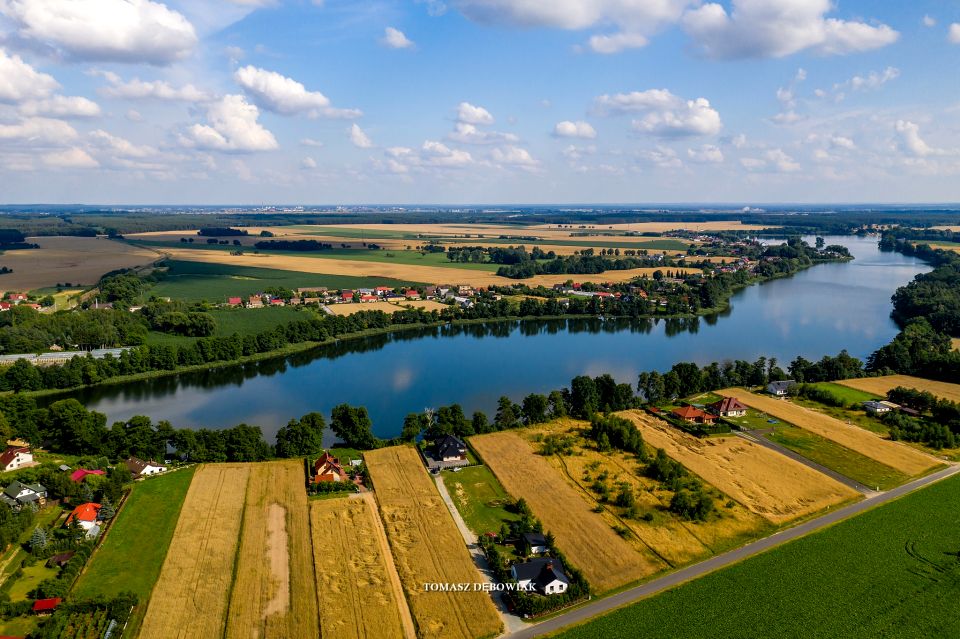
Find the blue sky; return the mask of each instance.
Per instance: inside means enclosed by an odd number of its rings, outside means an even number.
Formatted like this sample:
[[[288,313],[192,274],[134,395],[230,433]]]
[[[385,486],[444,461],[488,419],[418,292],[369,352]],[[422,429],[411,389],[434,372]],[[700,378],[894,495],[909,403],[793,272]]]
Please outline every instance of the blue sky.
[[[960,3],[831,0],[385,0],[369,2],[338,0],[0,0],[0,201],[11,202],[170,203],[329,203],[960,202],[960,100],[956,72],[960,56]]]

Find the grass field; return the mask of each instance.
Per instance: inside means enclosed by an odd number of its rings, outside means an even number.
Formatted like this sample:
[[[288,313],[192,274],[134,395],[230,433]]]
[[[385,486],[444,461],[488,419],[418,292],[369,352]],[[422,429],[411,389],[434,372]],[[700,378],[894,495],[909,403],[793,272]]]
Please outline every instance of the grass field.
[[[38,244],[41,248],[9,251],[2,255],[2,265],[13,269],[13,273],[5,274],[0,279],[0,291],[28,291],[68,283],[75,285],[95,285],[102,275],[113,270],[150,264],[161,257],[154,251],[103,238],[63,237],[34,237],[26,241]]]
[[[808,430],[908,475],[913,476],[923,473],[939,465],[938,460],[903,444],[890,441],[856,426],[849,425],[833,417],[780,399],[751,393],[741,389],[731,388],[719,392],[724,395],[737,397],[744,404],[799,427]]]
[[[257,639],[261,637],[317,637],[319,632],[311,530],[302,459],[252,464],[247,487],[239,549],[233,569],[235,574],[227,616],[226,638]]]
[[[243,514],[247,484],[252,464],[213,464],[200,467],[196,472],[187,495],[158,581],[153,591],[139,635],[140,639],[203,639],[221,636],[224,632],[225,619],[234,573],[234,563]]]
[[[571,455],[553,456],[546,458],[568,483],[591,503],[603,506],[602,518],[611,526],[627,528],[633,535],[625,537],[639,553],[646,555],[652,551],[667,567],[674,568],[747,542],[773,527],[768,522],[708,484],[703,487],[713,497],[716,509],[705,521],[687,521],[669,512],[669,504],[675,492],[645,474],[645,466],[634,455],[614,450],[601,452],[583,435],[589,428],[589,423],[570,419],[561,419],[517,432],[537,446],[537,439],[550,433],[572,437],[573,451]],[[622,484],[630,485],[636,500],[636,513],[616,505],[613,500],[601,504],[594,486],[599,481],[608,486],[613,496]]]
[[[844,401],[847,405],[854,404],[859,404],[863,402],[878,399],[880,396],[873,393],[867,392],[837,383],[829,382],[821,382],[810,384],[814,387],[829,392]]]
[[[310,517],[322,635],[345,639],[361,639],[370,638],[397,639],[410,635],[413,627],[398,580],[394,583],[395,573],[388,547],[371,500],[355,498],[335,498],[310,502]],[[397,606],[402,606],[406,613],[402,618]]]
[[[904,483],[909,479],[907,475],[850,449],[844,447],[809,431],[789,425],[782,424],[776,426],[773,433],[769,434],[767,438],[792,450],[815,462],[827,467],[868,487],[885,490]]]
[[[212,336],[219,337],[228,337],[236,333],[242,336],[260,333],[280,325],[299,320],[307,320],[317,317],[317,311],[312,308],[290,306],[278,307],[269,306],[257,309],[235,308],[219,308],[208,311],[218,325]],[[150,331],[147,338],[147,344],[190,344],[200,338],[182,336]]]
[[[506,508],[513,501],[496,478],[486,466],[479,465],[467,467],[456,473],[451,472],[443,473],[442,478],[457,508],[470,530],[479,535],[489,532],[498,533],[504,522],[519,520],[519,515]]]
[[[780,525],[859,497],[859,493],[808,467],[766,448],[738,437],[715,437],[699,439],[641,411],[628,411],[620,414],[634,422],[640,430],[645,442],[651,446],[664,449],[668,455],[713,486],[757,514],[774,524]]]
[[[883,396],[890,390],[896,387],[904,387],[929,392],[939,397],[955,402],[960,402],[960,385],[930,380],[904,375],[893,375],[889,376],[861,378],[840,381],[838,384],[870,393]]]
[[[412,447],[401,446],[380,449],[366,453],[365,457],[397,567],[417,628],[418,636],[473,639],[498,634],[503,624],[488,594],[481,592],[441,592],[424,590],[424,583],[480,583],[482,579],[450,514],[423,466],[418,454]]]
[[[568,484],[561,475],[544,457],[537,455],[529,443],[513,430],[472,437],[471,444],[509,493],[516,498],[524,498],[534,514],[542,521],[544,528],[555,536],[557,546],[575,567],[581,570],[595,592],[604,592],[641,579],[657,572],[666,566],[651,552],[641,554],[626,540],[616,533],[605,520],[592,511],[594,505],[582,494]]]
[[[221,264],[214,262],[171,260],[167,278],[148,291],[150,295],[190,301],[206,300],[214,303],[225,302],[227,297],[252,295],[271,287],[283,287],[294,289],[301,287],[327,287],[331,289],[371,287],[380,285],[389,286],[403,286],[414,282],[387,279],[383,277],[355,277],[348,274],[334,275],[321,273],[265,268],[232,264]]]
[[[191,467],[137,483],[111,525],[105,539],[91,558],[74,588],[74,595],[81,598],[112,597],[124,591],[133,591],[145,603],[160,573],[183,504],[196,468]],[[137,571],[130,570],[131,565],[137,565]]]
[[[33,565],[23,568],[23,576],[16,581],[10,588],[8,592],[11,600],[15,602],[28,599],[28,593],[35,589],[41,582],[47,579],[56,577],[59,572],[57,568],[47,568],[43,559]]]
[[[960,528],[960,477],[954,477],[809,536],[559,634],[562,639],[631,639],[635,637],[702,639],[802,639],[818,637],[923,639],[960,636],[960,619],[954,603],[960,599],[960,543],[955,532]]]

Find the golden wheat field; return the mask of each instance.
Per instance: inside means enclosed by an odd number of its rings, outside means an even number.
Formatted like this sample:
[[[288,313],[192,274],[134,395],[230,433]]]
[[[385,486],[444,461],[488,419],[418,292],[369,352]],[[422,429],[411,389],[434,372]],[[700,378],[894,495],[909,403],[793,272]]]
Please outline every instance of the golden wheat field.
[[[41,248],[7,251],[0,258],[0,265],[13,269],[13,273],[5,274],[0,279],[0,290],[23,292],[39,288],[51,287],[57,284],[95,285],[104,274],[114,270],[150,264],[160,258],[158,252],[103,238],[61,237],[31,237],[28,242],[38,244]]]
[[[310,520],[313,533],[313,547],[322,635],[342,639],[397,639],[415,636],[414,628],[386,540],[370,492],[359,498],[340,498],[315,501],[310,504]]]
[[[316,637],[319,632],[311,532],[302,461],[300,459],[252,464],[247,488],[240,545],[235,568],[236,576],[231,594],[226,633],[227,639],[281,639],[285,637]]]
[[[204,639],[223,636],[234,565],[247,485],[251,469],[250,464],[217,464],[203,466],[198,469],[191,483],[158,581],[154,588],[139,635],[141,639]]]
[[[941,398],[960,403],[960,385],[936,381],[905,375],[891,375],[889,376],[860,378],[844,380],[835,382],[855,389],[881,396],[885,396],[888,391],[897,387],[902,387],[929,392]],[[957,348],[960,342],[954,340],[954,348]]]
[[[593,504],[563,479],[560,473],[544,458],[536,454],[528,442],[515,432],[505,431],[472,437],[470,442],[510,495],[526,500],[532,511],[555,537],[557,545],[575,567],[580,569],[596,592],[604,592],[661,571],[666,565],[651,552],[641,553],[614,531],[610,524],[592,510]]]
[[[575,453],[571,455],[547,457],[549,463],[559,470],[564,480],[592,503],[596,503],[597,497],[591,486],[594,480],[606,473],[612,486],[622,482],[632,486],[639,511],[654,515],[652,522],[634,518],[617,518],[612,513],[609,504],[602,515],[609,525],[625,525],[635,535],[627,538],[642,555],[652,551],[670,567],[676,567],[708,556],[756,536],[770,525],[766,521],[737,502],[727,507],[728,498],[711,486],[705,486],[717,499],[717,515],[704,522],[684,521],[666,512],[673,494],[657,481],[645,476],[636,456],[615,450],[600,453],[594,445],[582,436],[583,431],[589,428],[589,423],[565,418],[517,432],[532,443],[540,435],[561,433],[575,437]]]
[[[718,391],[720,395],[737,397],[740,401],[750,407],[814,433],[898,470],[912,476],[917,475],[939,465],[939,461],[928,455],[903,444],[884,439],[873,433],[859,427],[847,424],[835,418],[784,400],[752,393],[738,388],[732,388]]]
[[[482,592],[441,592],[424,590],[425,583],[482,583],[482,579],[447,508],[425,470],[417,452],[411,447],[399,446],[384,448],[366,453],[365,457],[394,558],[420,637],[429,638],[471,639],[498,634],[502,628],[502,622],[489,594]]]
[[[348,316],[363,311],[369,311],[378,310],[387,313],[393,313],[399,311],[412,309],[437,310],[448,308],[445,304],[431,300],[422,300],[420,301],[408,301],[397,303],[384,301],[364,303],[332,304],[328,305],[332,314],[340,316]]]
[[[672,458],[713,486],[767,520],[779,525],[860,496],[856,491],[806,466],[766,448],[738,437],[713,437],[700,439],[683,432],[663,421],[641,411],[624,411],[620,415],[634,422],[648,445],[663,449]]]
[[[700,269],[671,267],[667,268],[641,268],[625,270],[615,270],[597,274],[575,275],[538,275],[527,279],[515,280],[499,276],[492,272],[439,266],[428,266],[340,259],[328,259],[319,257],[273,254],[253,254],[233,255],[225,251],[198,249],[184,249],[171,246],[162,250],[169,257],[178,260],[276,269],[310,273],[375,277],[433,284],[451,282],[468,284],[479,287],[517,283],[550,286],[570,281],[603,283],[608,282],[623,282],[650,275],[657,271],[669,270],[674,272],[699,273]]]

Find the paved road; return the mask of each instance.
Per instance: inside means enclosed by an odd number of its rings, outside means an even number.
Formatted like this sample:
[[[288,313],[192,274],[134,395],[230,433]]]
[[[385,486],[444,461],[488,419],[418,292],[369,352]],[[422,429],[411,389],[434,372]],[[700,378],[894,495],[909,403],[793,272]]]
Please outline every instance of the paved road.
[[[470,530],[457,509],[440,475],[435,475],[434,479],[441,496],[452,516],[480,573],[488,583],[495,584],[496,580],[490,569],[486,557],[480,549],[476,535]],[[505,603],[500,593],[492,593],[492,597],[504,624],[507,633],[515,633],[529,626],[520,617],[509,612]]]
[[[736,435],[747,440],[770,449],[809,467],[861,493],[869,498],[874,497],[879,493],[875,490],[862,484],[831,469],[815,462],[783,446],[764,437],[762,431],[736,431]]]
[[[597,600],[564,614],[507,635],[508,639],[529,639],[573,625],[712,572],[821,529],[960,472],[960,465],[953,465],[948,468],[873,497],[829,513],[741,547],[604,599]]]

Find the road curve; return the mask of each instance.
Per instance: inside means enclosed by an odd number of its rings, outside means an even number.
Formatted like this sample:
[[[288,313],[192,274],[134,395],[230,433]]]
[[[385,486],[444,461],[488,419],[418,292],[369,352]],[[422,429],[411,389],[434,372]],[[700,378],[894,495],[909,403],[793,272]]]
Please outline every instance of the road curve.
[[[530,626],[520,631],[504,635],[504,639],[527,639],[543,635],[587,620],[725,567],[834,524],[960,472],[960,465],[951,465],[950,467],[875,496],[802,523],[746,545],[605,598],[597,600],[558,616]]]

